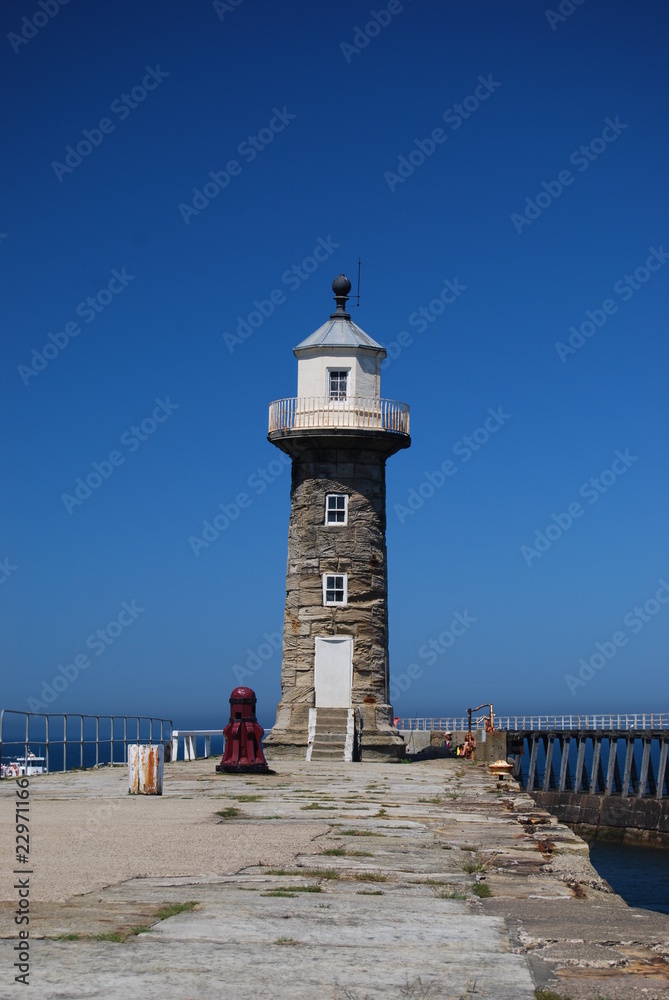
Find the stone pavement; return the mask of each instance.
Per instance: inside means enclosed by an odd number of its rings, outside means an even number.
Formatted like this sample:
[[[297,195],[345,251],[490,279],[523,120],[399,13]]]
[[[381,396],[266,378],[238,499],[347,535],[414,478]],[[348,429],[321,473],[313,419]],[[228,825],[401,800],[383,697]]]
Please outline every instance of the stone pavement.
[[[538,986],[574,1000],[652,1000],[669,997],[669,916],[626,907],[589,865],[587,845],[543,811],[511,781],[497,781],[485,767],[454,759],[399,765],[271,762],[276,774],[265,776],[218,775],[212,760],[166,764],[163,797],[129,797],[124,767],[31,778],[30,993],[14,982],[17,891],[14,887],[14,781],[0,782],[0,914],[0,998],[28,995],[36,1000],[83,998],[187,1000],[274,998],[353,1000],[420,998],[530,1000]]]

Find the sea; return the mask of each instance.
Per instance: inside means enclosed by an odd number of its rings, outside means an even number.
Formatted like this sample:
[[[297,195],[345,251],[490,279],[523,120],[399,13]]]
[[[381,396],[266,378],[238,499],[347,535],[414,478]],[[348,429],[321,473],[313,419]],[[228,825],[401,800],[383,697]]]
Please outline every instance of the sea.
[[[631,906],[669,914],[669,848],[656,848],[598,841],[590,843],[590,860],[600,876],[608,882],[612,889]]]

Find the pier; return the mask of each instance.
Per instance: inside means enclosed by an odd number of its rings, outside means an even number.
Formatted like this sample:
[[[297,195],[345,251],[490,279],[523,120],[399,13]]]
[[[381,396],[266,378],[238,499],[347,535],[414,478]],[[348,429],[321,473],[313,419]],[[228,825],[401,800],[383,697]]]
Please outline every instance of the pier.
[[[629,908],[591,868],[586,843],[534,801],[513,779],[497,779],[484,764],[446,758],[410,764],[355,764],[274,760],[271,775],[218,775],[210,758],[167,763],[162,797],[127,795],[127,770],[120,766],[38,776],[30,781],[31,869],[30,984],[34,1000],[103,995],[111,1000],[204,997],[369,1000],[429,997],[451,1000],[534,1000],[537,987],[577,1000],[647,1000],[669,994],[669,916]],[[7,864],[0,873],[3,925],[0,943],[0,996],[22,995],[11,981],[15,930],[11,917],[16,906],[14,878]],[[0,783],[0,849],[10,858],[14,840],[14,780]]]
[[[539,716],[493,716],[493,735],[506,735],[506,755],[514,760],[514,776],[525,790],[540,804],[587,836],[620,832],[620,839],[643,840],[650,843],[669,844],[669,713]],[[468,717],[399,720],[400,728],[409,733],[441,733],[467,730]],[[472,723],[483,747],[486,735],[487,716]]]

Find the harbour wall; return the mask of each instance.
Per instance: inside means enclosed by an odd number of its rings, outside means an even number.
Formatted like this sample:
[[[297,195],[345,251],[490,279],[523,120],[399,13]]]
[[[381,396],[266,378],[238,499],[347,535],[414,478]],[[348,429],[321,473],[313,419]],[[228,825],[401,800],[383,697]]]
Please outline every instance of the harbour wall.
[[[529,793],[537,804],[569,826],[586,839],[602,839],[669,847],[669,799],[658,800],[647,797],[623,797],[619,795],[604,795],[570,791],[534,791]]]
[[[657,796],[657,786],[650,757],[646,754],[646,766],[641,763],[637,769],[631,751],[628,758],[629,766],[622,768],[624,774],[619,773],[616,755],[605,749],[605,768],[600,767],[599,758],[601,739],[595,736],[599,746],[593,786],[598,785],[597,792],[559,787],[569,773],[567,757],[563,768],[559,734],[536,734],[537,740],[545,744],[543,760],[538,761],[535,753],[535,767],[528,768],[533,774],[533,788],[527,788],[527,772],[533,734],[523,734],[496,730],[491,733],[473,729],[477,744],[475,760],[489,764],[497,759],[515,760],[515,774],[535,802],[586,839],[597,839],[669,847],[669,796]],[[444,732],[437,730],[407,730],[402,732],[408,755],[414,755],[431,747],[442,748],[445,744]],[[452,748],[464,742],[468,733],[463,730],[452,730]],[[548,761],[552,776],[547,783],[553,787],[544,788],[546,752],[550,745],[550,756]],[[654,778],[647,794],[646,781],[649,773]],[[625,743],[633,751],[637,741],[633,738]],[[593,739],[593,734],[583,733],[583,740]],[[623,795],[626,780],[629,794]],[[600,790],[606,786],[610,788],[609,794]],[[582,773],[591,770],[585,768],[582,757]],[[612,777],[608,781],[609,763]],[[553,755],[553,742],[558,747]],[[641,773],[641,779],[636,778],[637,770]],[[638,794],[641,786],[645,794]],[[544,773],[539,773],[539,763]]]

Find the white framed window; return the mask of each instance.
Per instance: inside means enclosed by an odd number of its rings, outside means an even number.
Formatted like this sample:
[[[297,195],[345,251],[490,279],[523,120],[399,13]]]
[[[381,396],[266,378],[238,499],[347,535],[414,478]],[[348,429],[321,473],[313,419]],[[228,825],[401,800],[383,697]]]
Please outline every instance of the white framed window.
[[[348,494],[326,494],[325,519],[325,525],[337,525],[346,526],[348,517]]]
[[[348,380],[349,370],[335,369],[328,369],[328,398],[331,400],[343,400],[347,399],[348,393]]]
[[[323,604],[326,606],[345,606],[347,603],[347,574],[326,574],[323,574]]]

